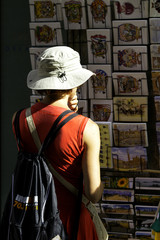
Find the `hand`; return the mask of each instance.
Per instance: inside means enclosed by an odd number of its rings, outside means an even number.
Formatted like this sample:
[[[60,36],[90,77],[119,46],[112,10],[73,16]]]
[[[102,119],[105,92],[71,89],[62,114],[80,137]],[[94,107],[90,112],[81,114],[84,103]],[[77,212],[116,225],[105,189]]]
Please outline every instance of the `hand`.
[[[73,95],[75,96],[73,98],[69,98],[68,101],[68,105],[71,110],[77,112],[78,110],[78,102],[77,95]]]

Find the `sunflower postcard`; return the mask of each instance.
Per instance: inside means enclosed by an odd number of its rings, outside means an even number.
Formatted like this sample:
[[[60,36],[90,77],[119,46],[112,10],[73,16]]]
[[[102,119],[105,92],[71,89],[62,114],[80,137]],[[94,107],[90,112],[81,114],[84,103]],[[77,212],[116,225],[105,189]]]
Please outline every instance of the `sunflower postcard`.
[[[133,188],[133,178],[125,177],[116,177],[118,176],[111,177],[103,176],[102,179],[104,186],[104,188],[111,188],[120,189],[118,188],[122,189],[120,188],[128,189]]]
[[[121,148],[116,147],[112,147],[112,155],[113,167],[115,170],[124,171],[140,171],[144,169],[147,169],[147,152],[146,148],[139,146],[135,147],[119,147]]]
[[[120,96],[122,97],[115,97],[113,98],[114,116],[114,121],[125,122],[147,122],[148,120],[148,97],[126,97],[128,96],[124,97]]]
[[[148,139],[147,128],[147,124],[145,123],[115,123],[114,121],[113,126],[113,131],[114,141],[114,145],[118,147],[125,147],[138,146],[142,146],[147,147],[148,145]]]

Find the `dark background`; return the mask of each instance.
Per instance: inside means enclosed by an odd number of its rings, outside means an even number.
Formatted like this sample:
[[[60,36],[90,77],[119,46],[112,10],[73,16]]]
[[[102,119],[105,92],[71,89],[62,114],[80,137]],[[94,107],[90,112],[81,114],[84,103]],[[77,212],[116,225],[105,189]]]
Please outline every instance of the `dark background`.
[[[17,151],[16,146],[15,139],[12,132],[12,127],[11,122],[13,113],[19,109],[25,107],[29,106],[29,99],[31,91],[27,89],[26,84],[26,79],[27,75],[31,68],[30,62],[29,51],[30,43],[29,24],[30,18],[29,5],[29,1],[24,1],[18,0],[14,1],[8,0],[1,0],[1,80],[0,85],[1,95],[0,93],[1,101],[1,141],[0,174],[1,179],[0,182],[0,195],[1,213],[10,187],[11,179],[11,174],[14,168],[15,164]]]

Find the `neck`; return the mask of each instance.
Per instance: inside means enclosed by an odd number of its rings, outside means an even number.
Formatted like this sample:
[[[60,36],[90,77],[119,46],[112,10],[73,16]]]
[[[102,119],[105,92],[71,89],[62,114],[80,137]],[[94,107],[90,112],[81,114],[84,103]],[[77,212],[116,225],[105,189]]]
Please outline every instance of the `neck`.
[[[69,109],[68,104],[68,98],[66,95],[64,98],[53,101],[51,101],[47,96],[41,101],[44,103],[48,105],[62,107],[68,109]]]

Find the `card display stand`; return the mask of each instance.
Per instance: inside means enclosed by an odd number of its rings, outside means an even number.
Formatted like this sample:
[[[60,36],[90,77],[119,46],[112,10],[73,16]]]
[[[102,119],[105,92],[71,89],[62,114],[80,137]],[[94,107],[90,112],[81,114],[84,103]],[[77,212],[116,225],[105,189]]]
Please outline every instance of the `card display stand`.
[[[66,45],[79,52],[82,66],[96,74],[77,90],[77,95],[79,100],[78,113],[90,118],[98,124],[100,131],[100,163],[102,180],[104,184],[104,190],[102,198],[96,206],[100,216],[109,234],[109,240],[115,240],[144,239],[151,240],[151,226],[160,198],[160,170],[160,146],[160,21],[159,0],[85,0],[58,0],[40,1],[29,0],[31,19],[29,24],[31,39],[31,45],[29,49],[32,70],[37,68],[36,61],[41,52],[47,48],[58,45]],[[31,105],[44,98],[33,91],[30,99]]]

